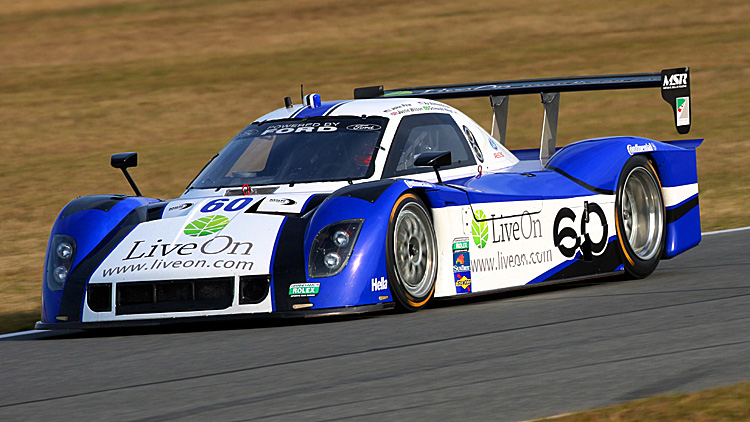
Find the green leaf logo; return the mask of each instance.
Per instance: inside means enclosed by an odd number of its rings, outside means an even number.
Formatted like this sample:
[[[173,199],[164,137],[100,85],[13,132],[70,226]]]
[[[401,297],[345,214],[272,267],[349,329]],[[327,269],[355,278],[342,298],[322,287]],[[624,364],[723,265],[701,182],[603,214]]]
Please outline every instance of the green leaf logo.
[[[185,227],[184,232],[187,236],[200,237],[218,233],[229,223],[229,219],[227,217],[220,215],[211,215],[194,220]]]
[[[474,219],[472,222],[472,237],[475,244],[480,249],[485,247],[487,243],[488,239],[488,223],[485,221],[476,221],[486,219],[486,216],[484,212],[480,210],[476,210],[474,214]]]

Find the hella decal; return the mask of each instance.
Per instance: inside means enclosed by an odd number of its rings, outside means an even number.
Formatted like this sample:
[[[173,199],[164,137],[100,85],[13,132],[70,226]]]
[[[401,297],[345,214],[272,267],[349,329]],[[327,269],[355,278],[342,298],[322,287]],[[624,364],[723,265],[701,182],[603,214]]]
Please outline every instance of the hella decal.
[[[380,279],[375,278],[371,279],[371,291],[373,292],[385,290],[388,288],[388,283],[386,278],[384,277],[380,277]]]

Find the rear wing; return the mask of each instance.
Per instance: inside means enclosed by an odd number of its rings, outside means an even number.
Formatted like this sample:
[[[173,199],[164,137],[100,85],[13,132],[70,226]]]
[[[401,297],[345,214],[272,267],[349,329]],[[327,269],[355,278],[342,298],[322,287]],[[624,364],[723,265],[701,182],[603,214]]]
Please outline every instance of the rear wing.
[[[427,86],[384,90],[383,86],[362,87],[354,90],[354,99],[375,98],[418,98],[439,100],[445,99],[481,97],[489,97],[493,112],[493,133],[497,127],[499,140],[504,146],[507,122],[509,95],[541,94],[545,112],[543,125],[540,158],[544,160],[549,158],[555,151],[557,120],[561,92],[571,92],[649,88],[661,88],[661,96],[673,108],[674,122],[678,133],[685,134],[690,131],[691,117],[689,67],[662,70],[660,73],[649,73],[533,79],[436,86]]]

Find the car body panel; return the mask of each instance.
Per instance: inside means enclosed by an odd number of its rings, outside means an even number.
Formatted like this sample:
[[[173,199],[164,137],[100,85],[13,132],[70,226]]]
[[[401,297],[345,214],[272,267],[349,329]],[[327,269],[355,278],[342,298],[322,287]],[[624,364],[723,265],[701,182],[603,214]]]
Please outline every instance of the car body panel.
[[[62,211],[51,231],[50,246],[56,234],[74,237],[78,251],[62,291],[52,291],[44,282],[42,328],[74,328],[212,316],[257,315],[313,315],[393,308],[395,302],[386,262],[386,239],[395,203],[405,192],[413,193],[425,203],[432,217],[438,247],[435,298],[461,297],[534,284],[616,273],[623,270],[615,225],[615,193],[623,164],[634,154],[647,154],[655,163],[663,188],[667,219],[665,258],[673,257],[700,242],[700,229],[695,149],[701,141],[665,143],[638,137],[609,137],[580,141],[558,149],[548,162],[539,159],[539,150],[510,151],[469,118],[452,107],[433,100],[388,98],[323,102],[317,107],[299,105],[270,112],[238,133],[250,133],[260,123],[277,119],[349,116],[381,116],[389,119],[373,161],[375,172],[363,180],[284,184],[271,186],[235,186],[207,189],[188,188],[181,197],[166,201],[141,197],[95,196],[75,199]],[[399,124],[407,116],[436,113],[450,116],[467,141],[476,164],[441,170],[442,185],[431,169],[397,178],[382,177]],[[232,299],[222,309],[186,309],[118,314],[122,290],[138,283],[154,283],[154,302],[164,285],[197,286],[199,281],[232,279]],[[362,222],[346,265],[336,275],[313,278],[308,270],[314,239],[327,226],[352,219]],[[240,290],[246,281],[268,277],[267,295],[252,303],[242,303]],[[586,233],[594,244],[592,260],[583,260],[580,241]],[[91,304],[109,300],[109,310],[94,310]],[[111,296],[92,298],[98,285]]]

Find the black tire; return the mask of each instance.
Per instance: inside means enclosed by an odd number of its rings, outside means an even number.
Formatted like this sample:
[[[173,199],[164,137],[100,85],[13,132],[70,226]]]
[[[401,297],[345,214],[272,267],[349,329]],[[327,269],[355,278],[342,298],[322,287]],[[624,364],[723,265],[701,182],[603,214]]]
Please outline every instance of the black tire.
[[[616,195],[616,227],[622,260],[626,273],[635,278],[644,278],[653,272],[657,266],[665,247],[666,231],[666,217],[661,184],[657,173],[653,165],[648,158],[642,155],[637,155],[630,158],[624,166],[619,177]]]
[[[398,309],[406,311],[416,311],[425,306],[434,295],[437,272],[437,244],[430,214],[422,201],[415,194],[407,192],[401,195],[396,202],[390,215],[388,233],[386,244],[386,259],[389,285]]]

